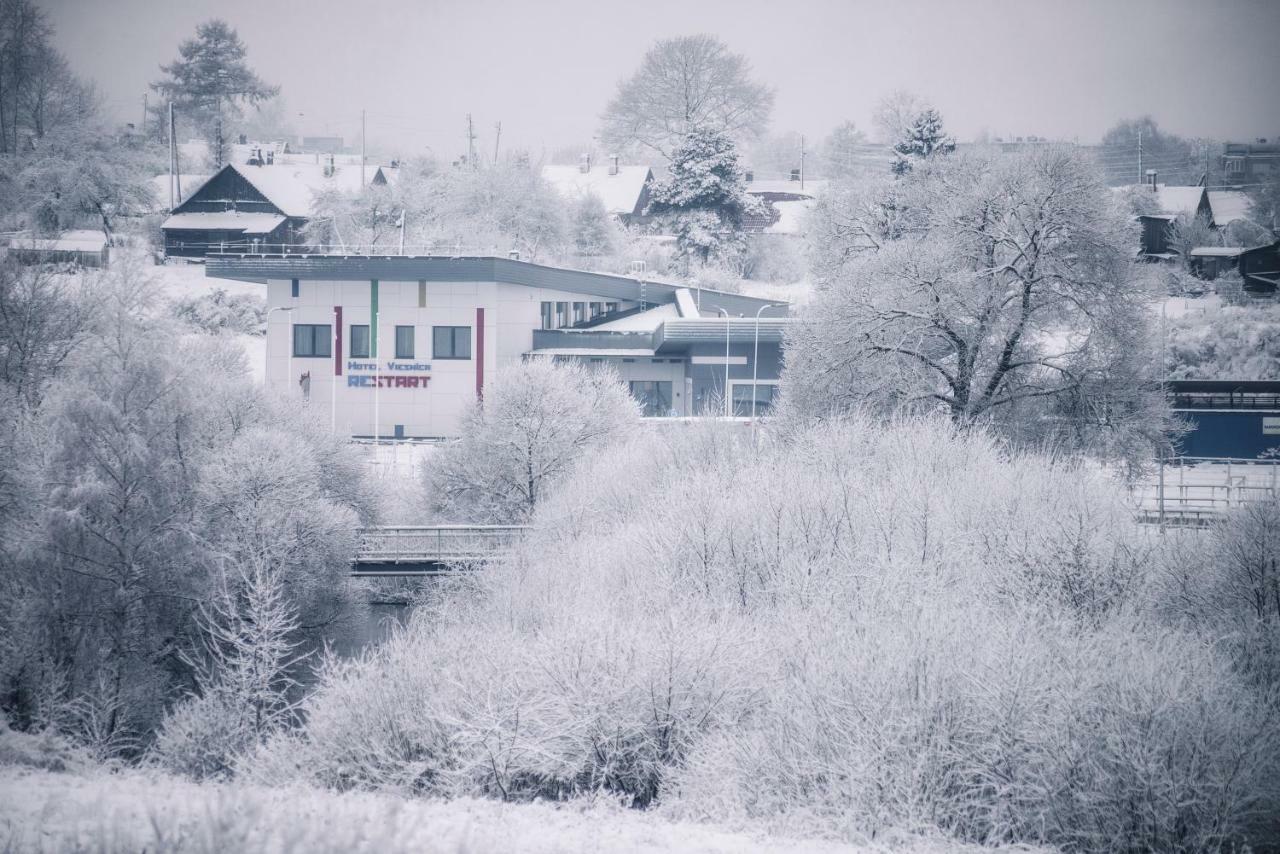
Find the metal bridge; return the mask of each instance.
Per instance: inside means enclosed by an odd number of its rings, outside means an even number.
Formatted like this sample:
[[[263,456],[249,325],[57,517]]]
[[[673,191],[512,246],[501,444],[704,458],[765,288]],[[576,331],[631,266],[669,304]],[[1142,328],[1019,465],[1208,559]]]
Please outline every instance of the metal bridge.
[[[1280,496],[1280,465],[1272,460],[1217,459],[1206,458],[1175,458],[1161,466],[1158,480],[1145,484],[1134,491],[1138,522],[1166,527],[1206,527],[1223,519],[1231,510],[1253,503],[1271,500]]]
[[[479,562],[511,550],[523,536],[528,526],[460,525],[400,526],[363,528],[358,533],[357,551],[352,563],[352,577],[381,577],[438,575],[469,567]]]

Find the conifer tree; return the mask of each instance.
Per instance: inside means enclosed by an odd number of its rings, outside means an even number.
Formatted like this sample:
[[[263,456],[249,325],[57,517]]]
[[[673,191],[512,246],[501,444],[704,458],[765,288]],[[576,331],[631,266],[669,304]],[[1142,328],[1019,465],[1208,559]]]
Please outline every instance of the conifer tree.
[[[907,129],[904,137],[893,145],[894,151],[897,157],[892,167],[893,172],[900,175],[910,171],[912,167],[911,159],[928,159],[937,154],[949,154],[955,151],[956,140],[946,134],[941,116],[934,108],[928,108],[919,113]]]

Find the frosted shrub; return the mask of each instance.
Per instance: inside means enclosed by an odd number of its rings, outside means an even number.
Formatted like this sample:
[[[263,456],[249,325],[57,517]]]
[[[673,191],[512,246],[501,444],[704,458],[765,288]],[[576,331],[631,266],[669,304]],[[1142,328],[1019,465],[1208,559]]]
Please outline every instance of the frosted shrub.
[[[984,435],[943,421],[904,419],[885,426],[853,418],[806,429],[746,431],[735,425],[675,425],[639,433],[588,460],[539,505],[521,551],[473,576],[378,651],[359,661],[332,665],[307,707],[307,726],[297,738],[263,752],[253,772],[340,786],[529,799],[604,793],[689,818],[739,821],[877,842],[926,833],[979,844],[1049,844],[1084,850],[1206,849],[1266,840],[1258,819],[1276,806],[1276,696],[1241,673],[1216,632],[1170,620],[1152,569],[1170,556],[1130,522],[1121,487],[1082,463],[1008,452]]]

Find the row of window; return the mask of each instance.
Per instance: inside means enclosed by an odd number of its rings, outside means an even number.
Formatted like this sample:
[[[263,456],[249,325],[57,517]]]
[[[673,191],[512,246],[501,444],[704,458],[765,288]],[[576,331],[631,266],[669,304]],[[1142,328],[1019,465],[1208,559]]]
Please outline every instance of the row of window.
[[[541,329],[546,330],[562,328],[581,324],[604,315],[619,312],[620,304],[616,302],[591,301],[575,302],[559,302],[543,301],[541,305]]]
[[[738,417],[764,416],[772,410],[775,388],[774,383],[735,383],[732,388],[732,404],[733,414]],[[672,396],[672,383],[668,381],[630,381],[629,388],[631,395],[640,403],[643,417],[664,417],[675,414]]]
[[[432,326],[432,358],[436,360],[458,359],[466,360],[471,358],[471,326]],[[332,326],[328,324],[295,324],[293,328],[293,357],[332,357]],[[396,325],[394,340],[394,359],[416,359],[416,327]],[[370,358],[370,326],[353,324],[349,328],[349,357],[354,358]]]

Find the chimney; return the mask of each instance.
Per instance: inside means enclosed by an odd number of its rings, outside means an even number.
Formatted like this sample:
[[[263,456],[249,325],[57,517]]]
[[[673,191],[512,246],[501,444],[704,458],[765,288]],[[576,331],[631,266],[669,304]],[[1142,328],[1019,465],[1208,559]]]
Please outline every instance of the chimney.
[[[517,249],[511,249],[508,254],[509,259],[515,261],[520,261],[520,251]]]
[[[335,170],[334,163],[334,159],[332,154],[326,154],[325,159],[323,173],[324,177],[328,178],[333,176]]]
[[[1158,185],[1158,180],[1157,182],[1158,175],[1157,170],[1152,169],[1148,169],[1145,174],[1146,174],[1147,183],[1152,192],[1156,192]]]
[[[591,155],[588,153],[584,153],[580,159],[579,171],[583,174],[588,174],[590,171],[590,165]]]
[[[615,177],[619,171],[619,155],[615,154],[610,155],[610,165],[608,174]]]
[[[269,149],[266,156],[266,161],[267,165],[272,165],[274,162],[274,156],[275,152]]]
[[[795,182],[800,182],[800,169],[792,169],[790,172],[790,176],[789,180]]]

